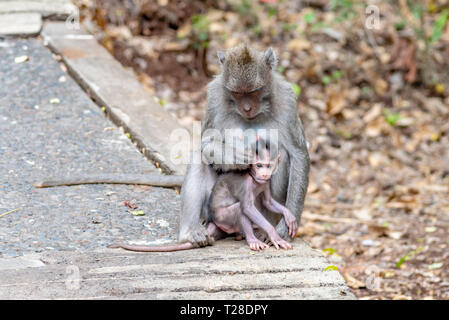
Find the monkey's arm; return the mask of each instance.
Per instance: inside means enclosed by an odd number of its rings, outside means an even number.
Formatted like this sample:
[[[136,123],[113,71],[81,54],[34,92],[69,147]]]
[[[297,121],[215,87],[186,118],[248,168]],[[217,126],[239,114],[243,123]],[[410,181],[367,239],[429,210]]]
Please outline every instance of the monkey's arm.
[[[278,234],[273,226],[254,205],[254,197],[252,193],[250,195],[246,195],[245,198],[240,200],[241,208],[243,214],[251,220],[255,224],[264,230],[267,234],[272,244],[278,249],[281,247],[285,249],[291,249],[292,247],[289,243],[283,240]]]
[[[50,180],[40,181],[33,184],[36,187],[41,188],[59,186],[66,186],[86,184],[121,184],[144,185],[163,187],[179,187],[182,185],[184,177],[180,175],[170,175],[148,174],[118,174],[99,173],[95,174],[87,174],[78,176],[54,178]]]
[[[282,214],[288,227],[289,231],[289,236],[293,238],[296,234],[298,226],[297,221],[295,217],[289,209],[278,202],[272,197],[269,185],[267,187],[264,191],[263,196],[263,204],[266,208],[275,213]]]
[[[305,144],[303,148],[293,148],[289,150],[289,176],[287,196],[285,205],[294,215],[298,223],[299,223],[308,186],[309,166],[309,158]],[[276,228],[277,232],[285,239],[287,237],[288,233],[287,227],[285,219],[282,219]]]

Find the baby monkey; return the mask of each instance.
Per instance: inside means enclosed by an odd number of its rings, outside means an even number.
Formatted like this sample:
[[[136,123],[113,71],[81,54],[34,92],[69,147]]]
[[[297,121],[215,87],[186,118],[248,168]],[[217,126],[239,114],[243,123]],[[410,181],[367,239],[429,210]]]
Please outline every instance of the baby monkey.
[[[254,233],[254,228],[262,228],[268,236],[269,240],[276,248],[292,249],[292,245],[280,237],[273,226],[255,206],[256,198],[261,197],[261,202],[268,210],[283,215],[291,237],[294,238],[297,230],[297,220],[290,210],[272,198],[270,187],[270,180],[280,161],[280,155],[270,151],[268,145],[261,147],[261,143],[257,143],[255,156],[249,170],[226,173],[219,176],[212,190],[208,206],[210,221],[207,221],[207,230],[209,237],[209,244],[230,234],[243,235],[251,249],[256,251],[266,249],[269,245],[257,239]],[[188,243],[158,246],[111,245],[110,248],[121,248],[132,251],[151,252],[163,252],[184,250],[194,248],[193,243]]]

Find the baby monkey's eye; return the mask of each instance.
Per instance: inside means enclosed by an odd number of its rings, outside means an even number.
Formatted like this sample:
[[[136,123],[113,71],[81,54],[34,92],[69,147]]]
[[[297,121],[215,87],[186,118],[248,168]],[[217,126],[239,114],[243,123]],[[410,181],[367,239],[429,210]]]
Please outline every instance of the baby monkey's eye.
[[[258,168],[262,168],[263,166],[263,164],[259,163],[257,163],[256,166]]]

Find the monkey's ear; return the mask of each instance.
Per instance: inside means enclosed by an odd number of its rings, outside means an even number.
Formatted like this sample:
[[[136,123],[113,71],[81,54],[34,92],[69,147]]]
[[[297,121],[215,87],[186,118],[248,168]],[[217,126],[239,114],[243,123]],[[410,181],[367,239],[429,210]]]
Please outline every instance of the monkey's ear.
[[[276,68],[277,64],[277,57],[272,47],[269,47],[266,51],[264,55],[264,59],[268,66],[273,70]]]
[[[281,155],[281,153],[279,153],[277,157],[278,165],[280,163]]]
[[[221,65],[223,65],[226,59],[226,52],[224,51],[217,51],[217,53],[218,59]]]

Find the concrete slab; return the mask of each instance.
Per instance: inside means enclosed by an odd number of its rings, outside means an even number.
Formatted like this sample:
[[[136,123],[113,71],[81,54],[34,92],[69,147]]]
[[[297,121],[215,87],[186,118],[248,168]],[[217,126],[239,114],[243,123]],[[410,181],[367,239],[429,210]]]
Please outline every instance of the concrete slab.
[[[170,134],[181,127],[175,118],[163,110],[162,106],[155,102],[153,97],[146,92],[137,80],[132,71],[124,69],[102,46],[98,44],[94,37],[82,29],[78,30],[70,30],[64,27],[63,23],[52,22],[45,25],[42,32],[45,41],[53,51],[61,55],[71,73],[84,89],[88,91],[98,104],[105,107],[114,122],[123,127],[130,133],[139,146],[144,149],[147,156],[160,164],[162,168],[169,172],[180,174],[184,174],[185,166],[176,164],[176,154],[172,154],[172,148],[175,142],[179,144],[179,141],[170,141]]]
[[[45,253],[40,255],[40,260],[46,263],[46,267],[33,269],[9,270],[3,271],[0,281],[0,299],[9,299],[13,297],[17,299],[47,299],[56,297],[60,299],[103,299],[107,298],[122,299],[354,299],[353,294],[348,290],[342,277],[337,271],[323,271],[329,265],[322,254],[313,250],[301,240],[296,239],[293,250],[277,250],[271,248],[262,252],[252,252],[243,242],[230,239],[218,242],[212,247],[172,253],[134,253],[116,249],[110,249],[83,254],[77,253]]]
[[[46,265],[43,262],[38,259],[33,259],[22,257],[18,257],[16,258],[0,258],[0,270],[12,270],[10,269],[16,270],[28,268],[42,267]]]
[[[38,35],[42,27],[42,16],[38,13],[23,13],[1,14],[0,12],[0,35],[15,36],[33,36]]]
[[[73,14],[77,14],[78,10],[76,6],[72,4],[70,0],[31,0],[27,1],[13,0],[2,0],[0,3],[0,14],[5,13],[38,13],[45,18],[64,19],[68,17]]]

